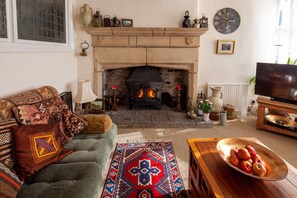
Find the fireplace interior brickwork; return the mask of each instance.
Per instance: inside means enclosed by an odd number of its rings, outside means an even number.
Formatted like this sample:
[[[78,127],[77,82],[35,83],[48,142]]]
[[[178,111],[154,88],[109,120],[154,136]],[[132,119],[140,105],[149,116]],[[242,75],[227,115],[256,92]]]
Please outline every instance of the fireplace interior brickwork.
[[[115,83],[117,85],[116,96],[119,100],[119,105],[128,107],[129,97],[129,91],[127,82],[133,71],[136,67],[131,68],[127,68],[113,69],[105,70],[103,76],[104,76],[103,85],[103,90],[104,96],[112,96],[113,92],[111,88]],[[188,87],[188,71],[180,69],[171,69],[156,67],[161,75],[162,81],[162,88],[161,93],[166,92],[170,94],[172,101],[176,102],[177,96],[177,92],[176,87],[178,84],[184,87]],[[183,99],[187,101],[187,98]]]

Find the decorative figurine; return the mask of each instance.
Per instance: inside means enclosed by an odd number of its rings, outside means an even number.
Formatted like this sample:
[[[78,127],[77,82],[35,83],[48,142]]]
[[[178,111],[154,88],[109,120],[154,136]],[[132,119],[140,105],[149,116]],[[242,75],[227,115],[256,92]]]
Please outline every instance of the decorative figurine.
[[[118,21],[118,19],[115,15],[113,19],[112,18],[113,27],[121,27],[121,23],[119,19]]]
[[[189,18],[190,18],[188,9],[185,13],[183,24],[183,27],[186,28],[190,28],[191,26],[191,22]]]
[[[200,28],[208,28],[208,17],[207,19],[203,13],[202,16],[202,17],[199,22],[200,24]]]
[[[94,23],[94,27],[101,27],[101,22],[100,11],[97,7],[96,13],[94,15],[94,19],[93,17]]]
[[[109,15],[105,15],[104,18],[104,27],[111,27],[111,20]]]
[[[191,26],[194,28],[199,28],[199,21],[196,17],[196,19],[194,19],[194,24]]]

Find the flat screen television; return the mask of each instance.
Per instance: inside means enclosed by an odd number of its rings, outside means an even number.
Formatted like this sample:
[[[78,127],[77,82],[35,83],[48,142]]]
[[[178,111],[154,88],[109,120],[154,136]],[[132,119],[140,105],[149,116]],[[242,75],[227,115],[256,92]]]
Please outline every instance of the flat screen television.
[[[255,94],[265,96],[271,97],[273,99],[281,101],[290,103],[297,104],[297,65],[278,64],[270,63],[257,63],[256,73]]]

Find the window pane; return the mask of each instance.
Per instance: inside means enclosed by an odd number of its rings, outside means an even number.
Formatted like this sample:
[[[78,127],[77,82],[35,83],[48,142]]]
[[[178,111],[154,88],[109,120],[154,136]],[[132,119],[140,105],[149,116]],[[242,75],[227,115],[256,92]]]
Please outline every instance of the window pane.
[[[6,0],[0,0],[0,38],[7,38],[7,21],[6,16],[7,18],[6,11]]]
[[[65,0],[17,0],[17,15],[18,37],[19,39],[30,40],[42,41],[49,42],[66,43],[65,12]]]

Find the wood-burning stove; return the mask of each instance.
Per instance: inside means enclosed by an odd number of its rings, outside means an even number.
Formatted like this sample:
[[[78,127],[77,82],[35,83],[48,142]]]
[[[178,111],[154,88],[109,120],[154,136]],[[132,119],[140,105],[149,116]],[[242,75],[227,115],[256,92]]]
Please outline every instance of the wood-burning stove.
[[[133,107],[133,105],[148,105],[156,107],[157,109],[161,109],[161,99],[162,81],[163,81],[159,72],[157,68],[156,68],[148,66],[143,67],[136,67],[127,81],[128,82],[129,96],[129,109],[131,110]]]

